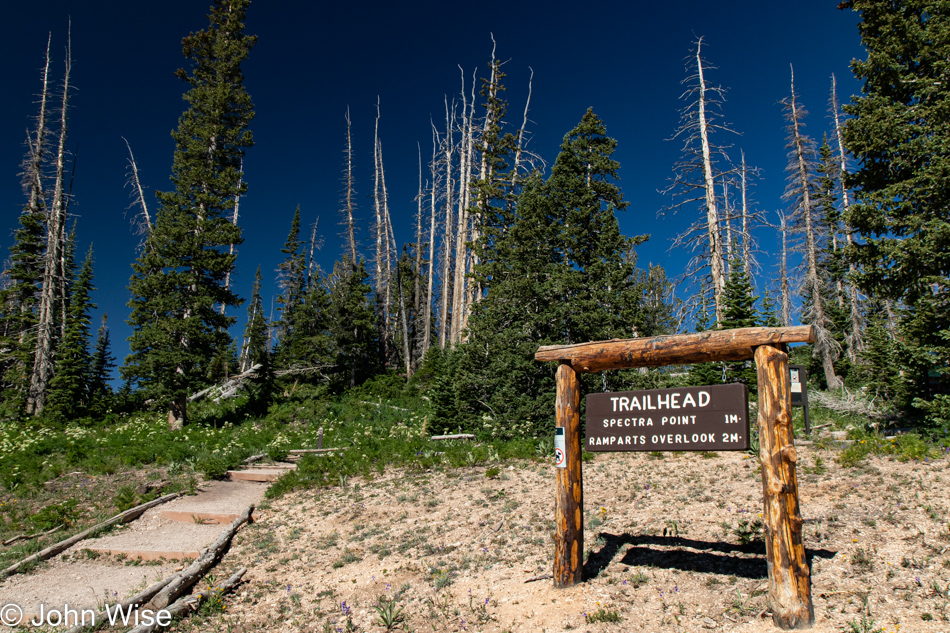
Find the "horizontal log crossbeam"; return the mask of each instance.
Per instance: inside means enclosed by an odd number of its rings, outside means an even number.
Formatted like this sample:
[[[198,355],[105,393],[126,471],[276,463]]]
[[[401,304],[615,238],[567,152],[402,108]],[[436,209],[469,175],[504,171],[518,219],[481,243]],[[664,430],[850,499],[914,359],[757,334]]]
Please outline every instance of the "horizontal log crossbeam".
[[[761,327],[724,330],[712,330],[699,333],[591,342],[569,345],[541,346],[535,354],[535,361],[569,362],[576,372],[595,372],[631,368],[713,362],[751,360],[754,356],[754,349],[762,345],[776,345],[790,343],[809,343],[817,341],[817,332],[814,326],[794,326],[777,328]]]

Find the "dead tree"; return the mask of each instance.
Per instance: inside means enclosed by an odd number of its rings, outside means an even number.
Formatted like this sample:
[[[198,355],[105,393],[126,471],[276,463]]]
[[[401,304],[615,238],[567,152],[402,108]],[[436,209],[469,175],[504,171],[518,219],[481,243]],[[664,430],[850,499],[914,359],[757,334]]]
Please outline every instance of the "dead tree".
[[[424,194],[423,183],[423,165],[421,155],[421,144],[417,142],[418,164],[418,189],[416,199],[417,204],[416,225],[415,265],[413,279],[413,312],[415,323],[413,328],[415,348],[419,343],[418,328],[421,311],[421,282],[422,260],[422,243]],[[420,361],[426,349],[421,347],[416,353],[413,366]]]
[[[141,215],[136,215],[137,219],[134,223],[136,233],[140,235],[150,235],[152,228],[152,222],[145,199],[143,188],[140,181],[139,173],[136,162],[129,143],[125,137],[121,137],[127,147],[129,153],[128,166],[128,177],[125,185],[132,187],[132,193],[133,201],[128,208],[137,207],[140,211]]]
[[[454,236],[453,231],[454,209],[452,158],[454,150],[455,103],[454,99],[450,110],[447,96],[445,100],[446,120],[446,133],[442,146],[445,171],[444,206],[445,211],[443,221],[444,226],[441,295],[441,305],[439,323],[439,342],[440,348],[445,349],[447,336],[451,335],[448,322],[449,316],[449,296],[452,286],[450,275],[452,269]]]
[[[60,125],[52,199],[47,216],[47,239],[34,360],[27,406],[27,412],[38,416],[45,406],[48,385],[52,372],[54,337],[53,326],[61,290],[60,281],[64,278],[63,264],[66,242],[66,218],[67,206],[65,185],[66,141],[68,126],[68,107],[71,66],[71,36],[67,42],[67,47],[60,114]]]
[[[466,326],[465,319],[466,310],[465,306],[468,295],[467,288],[469,280],[467,275],[471,258],[469,243],[471,175],[474,155],[474,76],[472,97],[470,105],[466,96],[463,72],[462,79],[462,122],[461,127],[462,143],[459,156],[459,183],[457,225],[455,233],[455,263],[452,302],[452,316],[450,332],[450,341],[453,345],[461,341],[461,334]]]
[[[778,212],[779,222],[778,228],[780,232],[781,240],[780,271],[780,315],[783,328],[791,326],[791,303],[789,278],[787,261],[788,247],[789,217],[780,211]]]
[[[705,217],[675,238],[672,248],[685,247],[700,254],[691,260],[686,275],[694,278],[707,266],[709,273],[701,275],[709,279],[713,294],[716,322],[722,319],[722,291],[725,285],[724,256],[720,229],[721,213],[715,191],[715,181],[723,175],[717,166],[726,148],[712,143],[711,136],[714,131],[735,132],[719,121],[721,117],[720,111],[724,93],[723,87],[709,85],[705,73],[712,68],[706,63],[701,54],[703,39],[699,38],[696,43],[695,54],[688,57],[687,68],[690,75],[680,83],[689,86],[679,98],[687,100],[687,105],[680,111],[681,123],[670,140],[678,139],[682,141],[683,158],[674,165],[671,183],[663,192],[674,196],[674,203],[668,210],[675,211],[690,203],[701,202]]]
[[[432,157],[430,165],[431,184],[430,195],[429,259],[427,284],[425,321],[423,340],[423,355],[428,350],[431,340],[432,307],[435,270],[435,239],[437,204],[437,159],[438,133],[433,122],[432,127]]]
[[[354,191],[354,182],[352,164],[352,151],[351,122],[349,109],[348,107],[345,115],[346,125],[346,151],[345,190],[344,197],[347,228],[347,234],[351,267],[355,270],[357,265],[357,253],[355,236],[354,213],[355,208]],[[377,133],[378,131],[378,116],[377,118]]]
[[[815,158],[814,142],[802,132],[804,118],[807,113],[798,102],[794,86],[794,72],[792,68],[791,75],[791,95],[785,102],[788,135],[789,163],[787,168],[789,183],[783,198],[792,203],[791,216],[797,231],[802,235],[801,247],[805,254],[803,292],[810,300],[803,312],[803,321],[816,327],[818,333],[813,352],[821,360],[828,388],[837,388],[839,383],[833,364],[841,350],[828,330],[831,323],[824,310],[824,296],[825,284],[818,271],[818,208],[812,198],[812,183]]]
[[[838,179],[841,190],[841,199],[845,221],[843,230],[849,247],[854,243],[852,230],[848,222],[848,216],[850,208],[849,192],[846,184],[847,168],[846,154],[844,149],[840,116],[840,106],[838,102],[836,91],[836,79],[833,73],[829,108],[833,117],[838,152],[837,157],[839,164],[839,175]],[[850,331],[846,337],[849,359],[854,362],[859,352],[864,349],[863,334],[863,318],[861,313],[859,295],[853,280],[856,273],[855,265],[852,260],[849,264],[849,277],[846,283],[850,306],[849,315]]]

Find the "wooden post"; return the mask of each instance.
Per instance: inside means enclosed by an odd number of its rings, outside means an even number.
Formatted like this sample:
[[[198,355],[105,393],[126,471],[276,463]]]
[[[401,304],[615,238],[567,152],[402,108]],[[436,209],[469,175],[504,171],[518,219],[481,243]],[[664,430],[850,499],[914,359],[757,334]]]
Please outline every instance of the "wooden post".
[[[802,535],[802,520],[799,507],[796,468],[797,455],[794,446],[790,399],[788,357],[786,352],[776,346],[763,345],[755,349],[754,358],[757,366],[759,407],[758,422],[760,447],[759,454],[763,485],[766,550],[769,580],[769,601],[773,616],[773,622],[782,629],[810,629],[814,623],[814,611],[811,595],[810,570],[806,561]]]
[[[580,396],[578,376],[568,360],[559,364],[556,375],[557,394],[556,399],[556,426],[564,428],[566,467],[556,469],[557,487],[555,509],[556,528],[554,565],[553,574],[555,587],[566,587],[582,582],[584,547],[582,464],[581,455],[581,433],[579,413]]]

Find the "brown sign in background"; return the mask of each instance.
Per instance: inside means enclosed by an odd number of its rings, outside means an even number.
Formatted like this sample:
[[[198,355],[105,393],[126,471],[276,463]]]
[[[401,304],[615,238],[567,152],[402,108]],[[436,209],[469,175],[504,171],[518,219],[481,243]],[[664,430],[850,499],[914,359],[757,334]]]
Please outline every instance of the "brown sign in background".
[[[583,447],[589,451],[696,451],[747,450],[749,446],[748,391],[744,384],[736,384],[593,394],[588,395],[586,401],[586,434]]]

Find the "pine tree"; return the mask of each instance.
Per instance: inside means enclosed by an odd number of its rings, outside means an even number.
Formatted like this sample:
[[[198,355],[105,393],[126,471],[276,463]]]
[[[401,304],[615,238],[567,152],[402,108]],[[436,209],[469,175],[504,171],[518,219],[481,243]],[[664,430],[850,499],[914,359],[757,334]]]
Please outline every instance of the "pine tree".
[[[780,327],[781,323],[777,314],[777,305],[770,292],[765,289],[761,299],[760,322],[761,326],[766,327]]]
[[[261,364],[263,368],[262,374],[269,372],[270,360],[267,347],[268,339],[268,325],[264,313],[264,308],[261,294],[262,284],[261,266],[258,266],[252,288],[252,292],[247,309],[247,323],[244,333],[244,344],[241,354],[241,372],[247,371],[255,365]]]
[[[219,311],[221,306],[238,306],[241,300],[225,282],[236,258],[228,246],[242,243],[240,228],[231,221],[235,200],[247,191],[240,167],[246,150],[253,142],[248,126],[254,114],[252,102],[244,88],[241,66],[257,38],[245,35],[243,22],[249,0],[214,0],[209,17],[210,27],[183,38],[183,53],[191,64],[190,72],[182,69],[175,74],[190,86],[185,98],[189,106],[180,119],[178,129],[172,133],[176,144],[171,178],[175,190],[158,193],[160,208],[141,255],[133,267],[129,323],[134,331],[129,340],[131,353],[122,374],[137,383],[147,397],[168,406],[170,429],[180,428],[186,421],[186,398],[190,391],[214,377],[208,375],[208,362],[231,344],[227,329],[235,320]]]
[[[368,283],[369,276],[361,259],[354,267],[345,256],[342,261],[335,262],[328,302],[330,318],[330,332],[335,357],[332,383],[335,389],[340,390],[361,384],[377,370],[380,345],[377,335],[375,307],[371,299],[373,290]]]
[[[754,306],[757,300],[750,280],[736,248],[729,266],[729,274],[722,295],[723,318],[718,325],[722,329],[754,327],[761,321]],[[727,382],[741,382],[747,385],[751,391],[755,392],[757,385],[757,371],[750,360],[724,364],[724,375]]]
[[[116,367],[115,358],[111,352],[110,336],[107,324],[108,314],[103,314],[97,334],[92,360],[89,386],[90,412],[101,414],[107,410],[112,394],[109,384],[112,374],[112,370]]]
[[[45,213],[28,205],[21,214],[19,220],[20,225],[14,233],[14,242],[10,249],[10,263],[4,274],[9,284],[0,291],[0,349],[5,350],[0,358],[0,391],[3,400],[10,403],[18,409],[26,405],[27,390],[35,352],[35,329],[37,322],[38,288],[43,278],[43,237],[45,233]]]
[[[846,220],[864,238],[848,250],[859,267],[858,281],[863,289],[881,299],[899,301],[904,305],[900,328],[906,353],[901,358],[909,383],[917,386],[917,405],[934,421],[950,419],[950,396],[938,394],[950,386],[950,230],[950,131],[947,108],[950,103],[950,19],[944,3],[936,0],[909,0],[883,3],[870,0],[851,0],[841,4],[860,15],[858,29],[869,57],[851,63],[856,78],[863,83],[862,91],[844,110],[853,117],[844,128],[844,142],[859,166],[850,177],[856,200]],[[937,381],[936,391],[927,388],[930,377]]]
[[[479,262],[476,272],[490,281],[490,291],[472,310],[469,341],[450,354],[444,362],[452,380],[442,380],[434,390],[434,400],[452,404],[454,411],[445,407],[436,425],[445,429],[459,427],[500,436],[536,436],[547,432],[550,417],[546,410],[554,391],[553,369],[532,360],[538,345],[634,336],[645,321],[641,308],[644,288],[633,264],[632,247],[646,238],[631,239],[621,234],[615,213],[627,207],[616,181],[619,165],[612,157],[617,142],[607,136],[603,122],[589,109],[578,125],[564,137],[559,155],[547,182],[535,173],[524,182],[513,223],[504,230],[494,245],[494,258]],[[601,376],[584,378],[588,389],[601,384]],[[604,377],[613,385],[620,379],[615,373]]]
[[[295,364],[296,359],[291,349],[298,347],[298,322],[301,318],[300,312],[307,287],[307,268],[306,255],[302,248],[303,244],[300,238],[300,208],[298,204],[293,217],[291,228],[284,246],[281,251],[286,257],[278,266],[278,282],[282,293],[276,298],[282,318],[275,324],[278,341],[278,345],[274,355],[276,367],[287,368]]]
[[[92,357],[89,351],[90,326],[90,311],[96,307],[91,301],[93,274],[93,252],[91,246],[71,289],[65,335],[57,349],[56,362],[48,393],[48,407],[61,414],[82,415],[87,409],[90,402],[89,386],[92,381]]]

